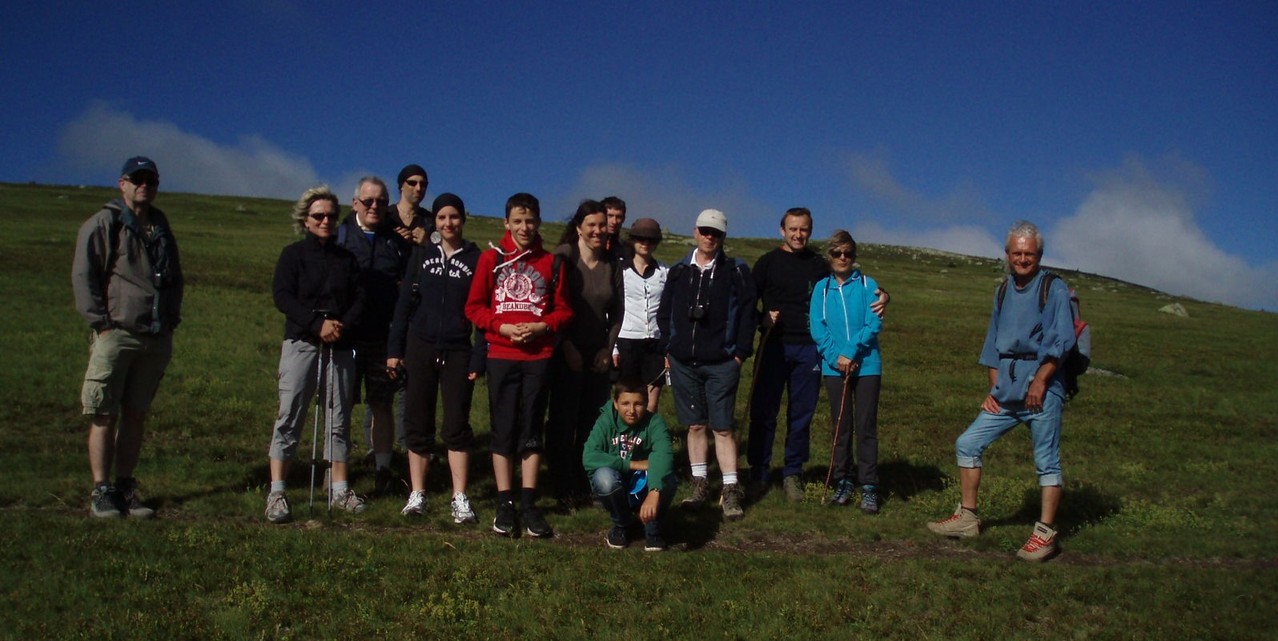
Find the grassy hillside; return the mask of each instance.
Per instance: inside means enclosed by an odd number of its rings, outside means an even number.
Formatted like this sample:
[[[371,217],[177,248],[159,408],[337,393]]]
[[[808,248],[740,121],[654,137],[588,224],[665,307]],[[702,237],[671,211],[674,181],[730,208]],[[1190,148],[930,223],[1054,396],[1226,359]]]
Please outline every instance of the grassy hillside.
[[[1083,377],[1083,393],[1067,407],[1062,442],[1066,489],[1061,515],[1064,554],[1045,566],[1026,567],[1011,556],[1033,526],[1038,496],[1027,432],[1020,429],[990,448],[983,490],[984,536],[960,543],[934,539],[921,525],[950,511],[958,499],[952,442],[976,414],[986,378],[976,361],[1001,267],[997,261],[891,246],[862,245],[860,263],[893,294],[882,338],[885,367],[880,416],[880,462],[887,502],[878,518],[820,505],[831,436],[824,408],[814,423],[806,502],[791,506],[774,491],[737,523],[723,524],[714,512],[674,510],[669,555],[603,549],[604,513],[549,514],[557,539],[508,541],[486,533],[493,491],[487,456],[486,389],[478,387],[473,417],[481,449],[470,474],[481,526],[459,529],[447,516],[444,467],[432,468],[427,519],[405,522],[400,499],[375,500],[365,515],[307,518],[305,464],[291,481],[297,524],[271,527],[262,517],[268,440],[276,402],[275,374],[283,323],[270,298],[270,278],[279,249],[294,239],[285,201],[162,193],[158,203],[169,215],[183,253],[189,289],[173,361],[155,404],[138,474],[160,518],[152,522],[95,523],[85,516],[89,481],[78,398],[89,334],[73,307],[69,279],[72,247],[79,224],[114,194],[97,188],[0,185],[5,231],[0,237],[0,298],[9,303],[0,325],[0,470],[0,500],[10,540],[0,553],[7,607],[0,611],[0,636],[16,638],[401,638],[410,634],[462,638],[618,638],[625,629],[651,638],[1029,638],[1065,634],[1080,638],[1269,638],[1278,620],[1275,475],[1278,456],[1278,315],[1180,299],[1188,318],[1157,311],[1174,300],[1157,292],[1097,276],[1065,272],[1094,328],[1094,366],[1114,375]],[[500,220],[475,216],[466,234],[482,246],[500,237]],[[728,252],[752,261],[777,241],[728,238]],[[685,238],[663,242],[659,254],[667,262],[690,250]],[[372,476],[357,465],[356,490],[371,490]],[[544,236],[557,240],[561,226],[546,225]],[[750,381],[742,381],[738,418]],[[668,393],[662,410],[674,421]]]

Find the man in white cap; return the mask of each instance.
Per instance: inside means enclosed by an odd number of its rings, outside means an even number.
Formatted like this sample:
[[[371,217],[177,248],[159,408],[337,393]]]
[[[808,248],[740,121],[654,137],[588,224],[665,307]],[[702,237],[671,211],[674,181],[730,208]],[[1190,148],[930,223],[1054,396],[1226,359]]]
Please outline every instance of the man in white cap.
[[[658,317],[661,338],[671,374],[678,420],[688,426],[688,453],[692,470],[691,495],[682,502],[687,506],[702,506],[709,498],[708,467],[709,439],[707,429],[713,433],[716,456],[724,479],[720,502],[725,518],[735,520],[743,517],[743,492],[737,476],[737,448],[734,435],[734,410],[741,366],[752,353],[752,339],[755,320],[756,288],[746,262],[728,257],[723,250],[727,229],[727,218],[720,210],[708,209],[699,214],[694,231],[696,247],[687,257],[670,267]]]

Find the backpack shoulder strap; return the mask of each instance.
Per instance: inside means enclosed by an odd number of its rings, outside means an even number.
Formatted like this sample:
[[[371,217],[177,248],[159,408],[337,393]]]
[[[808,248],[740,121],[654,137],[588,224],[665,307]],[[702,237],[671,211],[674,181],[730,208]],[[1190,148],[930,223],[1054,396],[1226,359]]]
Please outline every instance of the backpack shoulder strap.
[[[1004,279],[1000,284],[997,290],[996,303],[996,311],[1001,312],[1002,307],[1008,286],[1008,281],[1009,277]]]
[[[1039,304],[1040,314],[1044,311],[1050,293],[1050,289],[1054,281],[1059,280],[1060,277],[1052,272],[1049,271],[1044,273],[1043,277],[1040,283],[1039,292]]]

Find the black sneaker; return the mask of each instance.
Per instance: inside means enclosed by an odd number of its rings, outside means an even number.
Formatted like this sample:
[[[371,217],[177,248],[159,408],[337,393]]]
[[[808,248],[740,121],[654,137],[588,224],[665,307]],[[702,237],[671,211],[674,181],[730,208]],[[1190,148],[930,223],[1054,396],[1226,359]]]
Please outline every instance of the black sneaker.
[[[609,547],[613,549],[622,549],[628,547],[630,540],[626,528],[618,526],[613,526],[606,537],[606,542]]]
[[[534,506],[530,506],[522,511],[520,518],[525,528],[525,532],[529,535],[538,538],[545,538],[553,536],[553,530],[542,515],[539,509]]]
[[[126,509],[119,494],[112,485],[96,485],[91,494],[90,503],[90,510],[91,516],[99,518],[121,518],[125,515]]]
[[[647,533],[644,550],[648,552],[659,552],[668,550],[668,545],[661,534],[657,533]]]
[[[131,518],[142,519],[149,519],[155,517],[155,510],[143,504],[141,497],[136,488],[133,488],[128,490],[120,492],[121,500],[124,506],[125,514]]]
[[[492,527],[493,531],[504,536],[512,536],[516,530],[516,511],[512,501],[499,501],[497,505]]]

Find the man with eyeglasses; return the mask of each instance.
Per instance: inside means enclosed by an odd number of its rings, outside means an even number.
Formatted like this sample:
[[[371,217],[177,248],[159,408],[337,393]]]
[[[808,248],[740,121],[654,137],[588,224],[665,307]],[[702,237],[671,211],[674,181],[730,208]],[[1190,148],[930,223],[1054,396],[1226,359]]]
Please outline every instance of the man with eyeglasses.
[[[734,435],[734,408],[742,363],[752,355],[752,338],[755,321],[756,288],[748,266],[741,260],[728,257],[723,250],[727,226],[726,216],[720,210],[706,209],[698,216],[694,230],[695,250],[670,268],[658,313],[660,338],[670,371],[678,421],[688,426],[687,449],[692,472],[691,495],[682,502],[683,506],[702,506],[710,497],[708,477],[709,432],[712,432],[717,461],[722,475],[721,507],[725,518],[735,521],[743,516],[743,495],[737,474],[737,448]]]
[[[363,315],[354,332],[356,356],[355,402],[362,400],[373,417],[371,436],[376,472],[375,494],[387,494],[392,482],[391,463],[393,450],[394,428],[392,402],[396,387],[385,367],[390,323],[399,293],[399,286],[411,249],[411,243],[395,232],[385,183],[379,177],[367,176],[360,179],[352,203],[352,212],[338,229],[338,243],[355,255],[360,266],[360,279],[365,295]]]
[[[757,498],[768,490],[771,474],[772,452],[782,395],[788,388],[787,426],[782,473],[782,485],[787,501],[802,502],[805,492],[801,476],[810,453],[810,426],[819,398],[821,383],[820,355],[809,331],[809,308],[813,286],[831,271],[824,258],[807,247],[813,228],[812,213],[805,207],[796,207],[786,211],[780,220],[781,245],[761,256],[751,270],[761,302],[759,319],[760,343],[754,370],[756,374],[750,406],[750,423],[747,450],[752,493]],[[879,291],[879,299],[870,308],[881,316],[887,301],[887,295]]]
[[[133,475],[139,458],[146,416],[171,356],[172,334],[179,323],[184,286],[177,245],[165,214],[152,204],[158,192],[159,174],[155,162],[139,155],[125,161],[118,181],[121,197],[108,203],[80,227],[75,248],[72,277],[76,306],[91,328],[92,348],[81,391],[83,413],[89,417],[88,454],[94,485],[90,499],[90,515],[105,518],[151,518],[155,510],[143,504]],[[116,476],[113,486],[110,479],[113,466]]]

